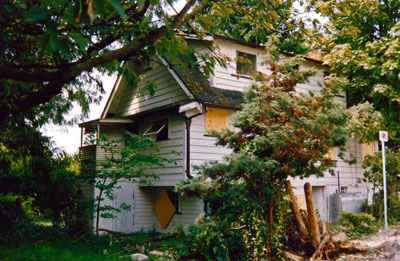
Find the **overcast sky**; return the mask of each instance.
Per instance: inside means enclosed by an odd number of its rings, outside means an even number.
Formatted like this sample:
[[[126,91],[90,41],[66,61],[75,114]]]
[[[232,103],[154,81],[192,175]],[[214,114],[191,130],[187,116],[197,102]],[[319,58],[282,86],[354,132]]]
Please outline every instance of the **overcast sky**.
[[[80,129],[78,125],[70,126],[66,126],[46,125],[43,129],[46,136],[52,137],[52,139],[56,144],[56,146],[61,148],[70,154],[77,152],[80,145],[80,137],[81,133]],[[102,76],[103,85],[106,92],[100,104],[99,105],[93,104],[90,105],[90,116],[84,121],[87,121],[99,118],[105,105],[107,101],[115,81],[117,77],[116,76],[110,77],[106,76]],[[80,116],[81,112],[77,107],[69,113],[71,117],[76,116]]]

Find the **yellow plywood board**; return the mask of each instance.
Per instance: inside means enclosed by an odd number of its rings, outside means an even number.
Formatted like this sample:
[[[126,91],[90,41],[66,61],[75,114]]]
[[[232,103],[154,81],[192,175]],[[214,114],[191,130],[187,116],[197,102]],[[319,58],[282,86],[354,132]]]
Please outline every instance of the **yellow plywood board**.
[[[298,208],[303,210],[307,210],[306,201],[305,195],[303,194],[297,194],[295,195],[298,206]]]
[[[213,107],[209,107],[206,113],[205,118],[205,127],[206,133],[210,133],[212,130],[219,131],[226,127],[227,121],[227,110],[225,109]]]
[[[362,144],[361,148],[362,154],[362,158],[363,160],[365,156],[374,154],[376,151],[376,143],[374,142],[366,144]]]
[[[166,190],[162,189],[161,193],[154,206],[154,209],[157,216],[161,225],[164,229],[166,228],[173,217],[176,211],[175,207],[172,203],[169,198]]]
[[[337,160],[336,149],[336,147],[332,147],[334,148],[330,148],[327,154],[324,155],[324,159],[325,158],[332,160]]]

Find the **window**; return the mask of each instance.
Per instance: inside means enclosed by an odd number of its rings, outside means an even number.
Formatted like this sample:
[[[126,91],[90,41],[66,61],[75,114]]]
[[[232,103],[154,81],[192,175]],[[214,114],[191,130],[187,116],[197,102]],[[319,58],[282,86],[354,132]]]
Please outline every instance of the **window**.
[[[149,58],[145,58],[141,60],[140,63],[140,68],[141,72],[143,72],[151,69],[152,68],[150,59]]]
[[[242,52],[237,51],[236,64],[237,64],[236,69],[238,74],[243,75],[247,75],[252,76],[255,74],[256,70],[256,55],[254,55]]]
[[[153,124],[145,131],[143,135],[152,137],[157,141],[167,140],[168,138],[168,123],[165,119],[165,121],[161,121],[153,122]]]
[[[337,160],[336,153],[336,147],[333,147],[329,149],[328,153],[324,155],[324,158],[329,159],[333,161],[336,161]]]
[[[379,151],[379,146],[377,142],[373,142],[365,144],[365,143],[361,145],[362,158],[363,160],[365,156],[369,155],[373,155],[374,153]]]
[[[167,194],[171,202],[174,206],[176,210],[175,214],[182,214],[179,210],[179,196],[177,192],[176,194],[173,190],[167,189]]]
[[[206,135],[210,135],[214,129],[216,131],[220,131],[224,128],[226,128],[227,124],[226,119],[227,121],[227,110],[225,109],[213,107],[208,107],[207,111],[205,115],[205,127]]]
[[[133,134],[138,134],[138,127],[137,123],[128,123],[130,124],[125,124],[124,129],[125,130]]]
[[[136,57],[134,58],[133,59],[136,73],[142,73],[146,71],[151,69],[152,67],[151,60],[147,57],[139,57],[141,58]]]

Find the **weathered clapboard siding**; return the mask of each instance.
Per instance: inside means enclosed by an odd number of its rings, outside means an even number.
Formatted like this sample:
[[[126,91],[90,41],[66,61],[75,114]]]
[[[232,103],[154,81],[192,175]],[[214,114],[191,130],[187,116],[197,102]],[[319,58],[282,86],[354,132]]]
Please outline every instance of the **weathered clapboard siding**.
[[[152,69],[144,72],[145,78],[139,82],[139,88],[143,88],[150,81],[156,82],[158,86],[154,96],[140,94],[137,89],[128,86],[126,80],[122,78],[109,108],[109,114],[131,116],[139,126],[139,134],[143,133],[154,121],[168,120],[168,140],[156,142],[159,148],[158,155],[176,160],[176,164],[167,162],[164,167],[155,167],[147,171],[161,176],[159,180],[151,180],[154,186],[150,187],[131,182],[120,182],[121,188],[116,190],[116,196],[114,202],[108,202],[117,206],[124,202],[131,205],[131,210],[115,213],[117,217],[114,221],[101,219],[101,227],[126,232],[155,229],[161,232],[168,232],[175,229],[176,223],[185,226],[193,223],[196,218],[203,212],[203,202],[197,198],[179,198],[179,211],[183,214],[175,214],[167,229],[162,229],[153,207],[163,188],[171,188],[177,183],[185,179],[186,157],[185,123],[183,119],[177,115],[177,107],[189,98],[162,63],[153,63]],[[212,42],[188,41],[199,53],[207,53],[211,51],[206,44],[213,44],[219,47],[218,52],[233,58],[226,69],[217,64],[213,75],[209,79],[212,86],[229,90],[244,91],[254,82],[248,77],[237,78],[235,57],[237,51],[253,54],[257,56],[257,70],[268,73],[267,69],[263,64],[265,52],[262,48],[257,48],[224,39],[218,38]],[[201,115],[192,119],[190,138],[190,147],[191,175],[197,175],[192,165],[200,165],[208,161],[223,160],[223,157],[232,151],[228,148],[215,145],[216,138],[205,135],[205,116]],[[357,158],[357,164],[350,165],[338,158],[336,171],[340,171],[340,182],[342,187],[347,187],[348,192],[361,191],[366,191],[366,184],[362,183],[361,148],[356,139],[351,139],[347,145],[348,149],[347,157],[351,154]],[[296,194],[303,194],[303,186],[305,182],[310,182],[314,188],[323,188],[323,194],[326,208],[320,217],[327,220],[328,204],[327,200],[330,194],[335,193],[337,188],[337,177],[328,173],[322,178],[311,177],[303,180],[297,179],[291,179]],[[320,84],[324,76],[323,66],[318,63],[305,60],[300,66],[300,70],[317,69],[317,73],[304,84],[300,84],[295,88],[299,92],[306,92],[310,91],[317,93],[321,91]],[[110,137],[120,137],[122,133],[122,126],[116,127],[105,126],[101,131],[108,133]],[[97,145],[96,152],[98,161],[105,160],[105,153]],[[339,93],[336,98],[345,102],[345,93]],[[198,112],[188,112],[187,116],[193,115]],[[227,126],[232,127],[228,118]],[[178,151],[179,155],[173,154],[172,151]]]
[[[216,139],[215,137],[205,135],[205,117],[203,114],[192,119],[191,132],[190,146],[191,154],[191,171],[194,171],[193,168],[194,165],[200,165],[207,161],[222,160],[225,155],[230,154],[231,150],[225,147],[215,145]]]
[[[119,115],[128,116],[162,107],[166,107],[179,104],[189,99],[186,94],[173,77],[166,67],[162,65],[161,61],[156,61],[152,62],[152,69],[144,71],[141,75],[142,79],[138,82],[138,89],[128,85],[125,79],[121,80],[114,98],[110,106],[109,113],[113,113]],[[139,90],[143,90],[149,82],[153,82],[157,84],[157,88],[153,96],[147,93],[143,93]]]
[[[159,141],[156,143],[159,148],[157,155],[175,160],[175,163],[165,163],[163,167],[154,167],[147,172],[160,175],[160,179],[152,181],[152,184],[156,186],[173,186],[180,181],[184,179],[184,169],[185,165],[184,156],[184,131],[185,127],[183,119],[177,115],[175,108],[170,110],[166,110],[152,114],[148,114],[139,121],[139,134],[143,133],[151,126],[153,122],[163,120],[168,120],[168,140]],[[172,153],[173,151],[180,154]]]
[[[335,177],[326,171],[324,177],[318,178],[314,176],[302,180],[298,178],[291,178],[292,185],[294,189],[295,194],[304,194],[304,183],[309,182],[314,187],[320,187],[324,189],[325,198],[322,200],[326,201],[323,208],[319,210],[321,217],[325,220],[329,220],[329,196],[332,194],[337,193],[338,187],[338,181],[337,172],[339,172],[340,182],[340,187],[346,187],[348,193],[357,192],[363,192],[368,198],[368,185],[362,181],[363,173],[361,155],[361,147],[356,138],[351,138],[348,142],[347,146],[347,151],[345,154],[345,159],[356,159],[356,163],[351,165],[339,158],[337,158],[337,166],[335,169]]]
[[[143,229],[144,231],[155,229],[160,232],[169,232],[175,230],[177,225],[181,225],[184,227],[194,223],[194,221],[203,211],[203,205],[200,199],[196,198],[179,198],[179,212],[182,214],[175,214],[168,226],[165,230],[161,227],[153,207],[161,192],[162,188],[158,187],[149,188],[136,186],[134,189],[135,197],[135,204],[133,213],[134,221],[133,231],[137,231]]]
[[[265,64],[264,66],[266,51],[261,49],[247,46],[221,39],[216,39],[214,44],[219,47],[219,51],[232,59],[232,62],[228,62],[227,68],[224,68],[217,64],[214,71],[214,75],[211,81],[215,87],[238,91],[244,91],[249,88],[254,81],[248,77],[241,77],[237,78],[236,71],[236,63],[234,60],[237,51],[243,52],[255,55],[257,56],[257,60],[256,69],[264,73],[269,73]],[[321,90],[320,84],[322,83],[324,76],[324,66],[318,63],[304,60],[299,67],[300,70],[312,70],[316,72],[316,75],[310,77],[308,82],[303,84],[298,84],[295,89],[299,92],[309,92],[307,91],[318,92]],[[345,103],[345,96],[344,92],[340,92],[337,98]]]

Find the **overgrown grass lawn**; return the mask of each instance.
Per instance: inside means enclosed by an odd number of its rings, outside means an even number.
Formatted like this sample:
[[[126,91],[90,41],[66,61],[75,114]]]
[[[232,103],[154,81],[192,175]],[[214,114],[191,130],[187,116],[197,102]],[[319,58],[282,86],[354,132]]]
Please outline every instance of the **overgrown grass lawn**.
[[[118,240],[114,237],[107,235],[104,236],[92,236],[85,238],[76,239],[66,238],[43,240],[36,242],[19,242],[18,245],[10,245],[5,242],[0,242],[0,260],[131,260],[129,257],[132,253],[123,252],[122,247],[126,246],[130,243],[126,240]],[[130,237],[134,244],[139,244],[150,239],[150,235],[143,233],[134,233]],[[151,247],[157,249],[164,248],[162,242]]]

